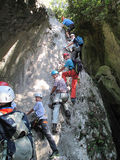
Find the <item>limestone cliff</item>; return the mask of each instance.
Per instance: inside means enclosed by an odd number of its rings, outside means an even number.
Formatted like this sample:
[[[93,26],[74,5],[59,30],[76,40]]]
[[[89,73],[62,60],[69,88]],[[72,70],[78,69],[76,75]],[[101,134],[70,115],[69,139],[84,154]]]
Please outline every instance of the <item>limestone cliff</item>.
[[[8,0],[4,1],[1,1],[2,6],[1,11],[1,26],[0,24],[1,34],[0,59],[1,60],[0,67],[1,79],[10,83],[14,89],[16,94],[16,100],[18,109],[27,112],[34,104],[33,96],[35,92],[42,92],[44,96],[43,102],[49,118],[49,123],[51,123],[51,111],[48,107],[48,101],[50,92],[52,85],[52,78],[50,74],[51,70],[58,68],[62,65],[62,60],[63,48],[66,44],[65,34],[61,27],[60,23],[53,17],[47,17],[45,8],[41,7],[39,10],[34,8],[34,2],[32,8],[23,0],[16,1],[12,0]],[[77,98],[76,103],[73,107],[69,100],[71,114],[72,116],[70,126],[66,123],[64,114],[60,113],[59,134],[54,137],[59,148],[61,155],[64,155],[64,159],[75,160],[97,160],[95,159],[104,160],[116,160],[117,155],[115,146],[112,137],[112,133],[108,121],[107,114],[104,108],[104,105],[99,92],[94,83],[87,73],[83,70],[80,76],[81,83],[77,87]],[[89,73],[95,75],[100,66],[105,64],[105,56],[106,50],[104,45],[105,41],[105,37],[103,33],[103,26],[100,26],[94,30],[96,34],[89,35],[86,38],[83,52],[84,60],[87,55],[86,61],[86,67]],[[48,156],[49,147],[45,141],[40,141],[39,137],[34,133],[37,156],[39,160],[46,160]],[[118,87],[117,81],[113,76],[108,67],[105,67],[105,72],[100,70],[96,77],[98,81],[107,86],[108,81],[102,81],[101,75],[110,76],[114,83],[114,87]],[[113,97],[118,98],[119,88]],[[99,48],[100,50],[99,54],[96,53]],[[94,38],[95,45],[92,43]],[[113,94],[113,89],[111,86],[111,90]],[[106,75],[106,70],[108,74]]]
[[[110,19],[102,24],[98,24],[92,26],[89,33],[85,38],[85,43],[83,51],[83,61],[87,71],[93,78],[98,85],[100,89],[104,102],[105,105],[109,115],[110,120],[114,138],[117,145],[118,152],[120,153],[119,148],[120,148],[119,143],[120,139],[118,135],[117,134],[120,130],[120,28],[120,13],[118,10],[118,14],[108,18]]]

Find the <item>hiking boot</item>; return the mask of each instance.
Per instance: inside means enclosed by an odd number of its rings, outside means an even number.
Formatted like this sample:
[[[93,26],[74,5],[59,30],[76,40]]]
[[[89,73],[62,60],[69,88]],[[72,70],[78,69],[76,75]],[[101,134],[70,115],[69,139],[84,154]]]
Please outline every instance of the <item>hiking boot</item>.
[[[71,98],[71,101],[73,104],[74,105],[76,101],[76,98]]]
[[[57,124],[53,123],[52,129],[52,133],[55,134],[57,133]]]
[[[71,116],[71,114],[69,110],[68,110],[65,111],[65,115],[69,120]]]
[[[58,150],[54,151],[53,152],[50,156],[49,158],[52,159],[55,157],[58,157],[59,155],[59,154]]]

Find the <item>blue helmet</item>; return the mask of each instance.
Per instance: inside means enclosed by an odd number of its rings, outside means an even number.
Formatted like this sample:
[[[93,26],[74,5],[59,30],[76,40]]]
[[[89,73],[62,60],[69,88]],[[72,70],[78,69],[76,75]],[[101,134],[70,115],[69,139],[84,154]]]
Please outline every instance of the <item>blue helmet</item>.
[[[51,72],[51,76],[52,75],[58,74],[58,71],[54,70]]]

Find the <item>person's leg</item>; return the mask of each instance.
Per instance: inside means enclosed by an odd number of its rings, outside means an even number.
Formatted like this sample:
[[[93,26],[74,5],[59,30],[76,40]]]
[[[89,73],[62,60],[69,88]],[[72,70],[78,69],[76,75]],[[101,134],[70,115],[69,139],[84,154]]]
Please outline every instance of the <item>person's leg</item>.
[[[65,111],[65,115],[69,120],[71,116],[71,114],[69,108],[69,104],[67,102],[63,104],[63,106]]]
[[[70,38],[70,36],[68,30],[66,32],[66,37],[69,38]]]
[[[59,102],[58,104],[54,105],[53,114],[53,118],[52,122],[53,124],[57,124],[58,123],[59,115],[60,104],[61,105]]]
[[[80,51],[80,46],[74,49],[76,54],[75,55],[75,59],[78,58],[79,55],[77,54],[79,54],[81,50]]]
[[[69,95],[68,93],[61,93],[62,104],[64,108],[65,114],[65,115],[69,120],[71,115],[69,109],[69,105],[67,101],[68,101]]]
[[[66,77],[69,77],[69,71],[64,72],[62,74],[62,78],[63,78],[66,83],[67,81]]]
[[[37,131],[38,129],[37,124],[38,126],[38,119],[35,119],[30,122],[31,126],[31,129],[33,129]]]
[[[74,69],[72,70],[70,70],[66,72],[63,72],[62,77],[65,81],[66,83],[66,77],[72,77],[72,82],[71,95],[71,99],[75,99],[76,97],[76,87],[77,83],[78,75],[75,71]]]
[[[75,60],[78,56],[79,52],[76,52],[75,56]]]
[[[72,51],[71,59],[74,60],[76,59],[77,55],[76,56],[77,52],[75,51],[76,50]]]
[[[82,60],[82,54],[80,50],[79,55],[80,60]]]
[[[80,48],[80,52],[79,56],[82,61],[82,49],[83,45],[81,45]]]
[[[53,152],[58,151],[57,147],[53,138],[48,127],[47,121],[46,120],[42,120],[40,123],[40,124],[42,127],[42,131],[47,139],[51,148]]]
[[[71,24],[69,27],[69,31],[68,32],[70,37],[71,31],[75,28],[74,24]]]
[[[75,28],[74,24],[71,24],[70,27],[70,32]]]
[[[59,112],[61,104],[60,103],[60,93],[57,93],[54,98],[53,101],[53,109],[54,107],[53,111],[52,124],[53,124],[52,127],[52,131],[53,133],[57,133],[57,132],[56,128],[57,130],[57,126],[59,118]]]
[[[69,38],[70,38],[70,28],[69,26],[66,32],[66,37]]]
[[[71,98],[76,98],[76,91],[77,79],[75,78],[76,79],[72,78],[72,85],[71,94]]]
[[[77,83],[78,75],[75,71],[76,70],[72,70],[71,76],[72,78],[72,82],[71,95],[71,101],[73,101],[73,104],[76,98],[76,87]]]

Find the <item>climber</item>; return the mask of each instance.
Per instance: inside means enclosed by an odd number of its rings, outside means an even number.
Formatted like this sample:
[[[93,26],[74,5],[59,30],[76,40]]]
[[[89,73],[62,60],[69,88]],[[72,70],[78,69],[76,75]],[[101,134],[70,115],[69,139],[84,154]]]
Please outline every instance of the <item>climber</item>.
[[[62,23],[62,27],[66,26],[68,28],[66,32],[66,37],[69,38],[70,38],[70,32],[75,28],[74,23],[72,20],[68,19],[63,16],[61,17]]]
[[[60,70],[59,68],[59,72],[63,71],[67,66],[68,70],[68,71],[62,73],[62,77],[65,81],[67,84],[67,80],[66,77],[72,77],[72,84],[71,88],[72,86],[71,91],[71,101],[74,105],[75,104],[76,98],[76,87],[78,78],[78,74],[76,72],[74,68],[75,68],[75,67],[72,60],[71,61],[69,53],[65,53],[64,52],[63,57],[66,61],[64,67],[63,66]]]
[[[9,86],[9,84],[7,82],[1,81],[0,82],[0,86]],[[16,109],[16,103],[13,101],[12,100],[11,106],[15,111]]]
[[[65,82],[63,78],[58,75],[58,71],[54,70],[51,72],[52,78],[53,76],[54,82],[53,87],[50,94],[50,98],[52,96],[53,112],[52,126],[52,130],[53,134],[57,133],[57,126],[59,115],[59,111],[62,104],[63,106],[64,111],[65,109],[65,115],[68,120],[70,120],[70,116],[71,116],[69,109],[69,106],[67,102],[69,97],[68,92],[68,90]]]
[[[11,87],[7,86],[0,86],[0,143],[0,159],[4,159],[15,160],[17,159],[22,160],[28,160],[32,159],[34,154],[33,143],[32,134],[31,132],[29,123],[25,114],[25,113],[18,111],[13,111],[13,109],[11,106],[11,104],[15,97],[14,92]]]
[[[68,46],[69,48],[72,44],[73,45],[72,50],[72,59],[75,59],[79,57],[81,61],[82,59],[82,52],[83,42],[84,44],[82,37],[77,36],[76,38],[75,35],[76,34],[72,34],[70,35],[71,39],[71,42],[65,47],[68,51]]]
[[[55,157],[53,156],[58,156],[59,154],[57,147],[53,138],[48,127],[48,122],[44,107],[43,108],[42,98],[42,94],[40,93],[36,93],[35,96],[35,100],[36,102],[34,106],[27,114],[28,115],[32,112],[34,111],[36,116],[35,120],[32,121],[32,124],[37,125],[37,128],[38,126],[40,133],[42,129],[42,132],[47,139],[52,150],[53,151],[49,158],[51,159]]]

